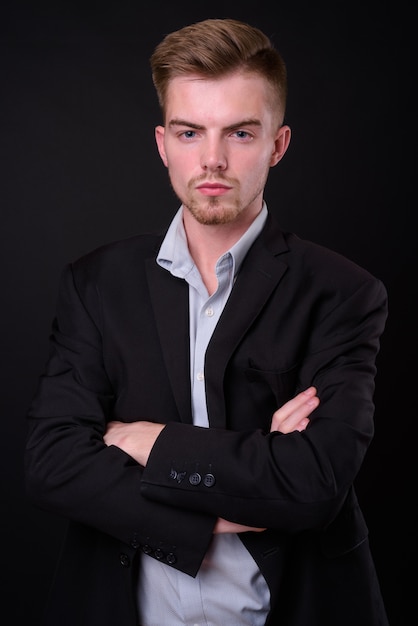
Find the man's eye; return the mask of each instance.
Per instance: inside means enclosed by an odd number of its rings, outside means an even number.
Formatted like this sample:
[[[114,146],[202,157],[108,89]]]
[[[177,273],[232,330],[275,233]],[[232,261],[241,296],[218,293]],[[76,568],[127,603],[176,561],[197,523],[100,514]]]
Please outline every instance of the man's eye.
[[[187,139],[195,137],[196,134],[195,131],[189,130],[188,131],[184,131],[182,134],[184,138],[185,137]]]
[[[235,132],[235,135],[240,139],[245,139],[250,138],[250,134],[247,131],[239,130]]]

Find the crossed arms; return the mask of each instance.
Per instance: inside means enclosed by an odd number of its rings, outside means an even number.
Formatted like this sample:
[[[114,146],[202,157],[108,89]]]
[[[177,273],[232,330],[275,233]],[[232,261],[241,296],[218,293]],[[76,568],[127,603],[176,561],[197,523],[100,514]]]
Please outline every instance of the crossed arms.
[[[104,436],[104,441],[108,446],[115,445],[131,456],[142,466],[146,466],[152,448],[158,436],[166,425],[145,421],[128,422],[110,421]],[[285,434],[296,430],[301,431],[305,429],[309,422],[309,415],[319,406],[319,399],[316,392],[316,388],[312,386],[300,393],[274,412],[272,418],[270,432],[277,431]],[[251,527],[243,524],[238,524],[219,517],[214,529],[214,533],[224,533],[254,531],[262,531],[266,528]]]

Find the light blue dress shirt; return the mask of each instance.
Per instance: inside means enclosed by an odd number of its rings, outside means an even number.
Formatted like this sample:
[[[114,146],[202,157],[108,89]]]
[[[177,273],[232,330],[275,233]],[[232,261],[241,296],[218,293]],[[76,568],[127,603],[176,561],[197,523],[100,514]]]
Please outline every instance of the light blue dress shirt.
[[[216,534],[213,539],[198,574],[194,578],[143,554],[141,561],[138,591],[138,605],[140,609],[140,624],[146,626],[264,626],[269,607],[270,596],[267,584],[257,565],[236,534]],[[157,257],[157,262],[175,276],[185,279],[189,283],[191,388],[192,400],[193,424],[205,427],[209,427],[205,394],[204,360],[207,346],[229,296],[241,264],[250,247],[263,228],[267,215],[267,208],[264,202],[262,210],[248,229],[236,244],[218,259],[216,266],[218,289],[210,297],[188,249],[182,218],[183,207],[179,208],[170,225]]]

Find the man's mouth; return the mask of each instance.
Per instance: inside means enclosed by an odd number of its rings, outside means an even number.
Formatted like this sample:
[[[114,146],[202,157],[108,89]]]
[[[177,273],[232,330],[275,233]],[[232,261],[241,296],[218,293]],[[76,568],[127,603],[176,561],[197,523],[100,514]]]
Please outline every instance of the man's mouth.
[[[222,195],[228,192],[232,188],[224,183],[210,182],[205,182],[195,187],[204,195],[211,196]]]

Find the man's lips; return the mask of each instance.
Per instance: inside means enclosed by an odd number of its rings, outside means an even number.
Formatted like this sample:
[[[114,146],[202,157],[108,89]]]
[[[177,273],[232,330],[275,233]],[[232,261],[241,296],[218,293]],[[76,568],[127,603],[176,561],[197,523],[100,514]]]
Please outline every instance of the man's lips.
[[[201,184],[196,187],[203,195],[211,196],[222,195],[231,189],[231,187],[227,185],[220,183],[212,183],[206,182]]]

